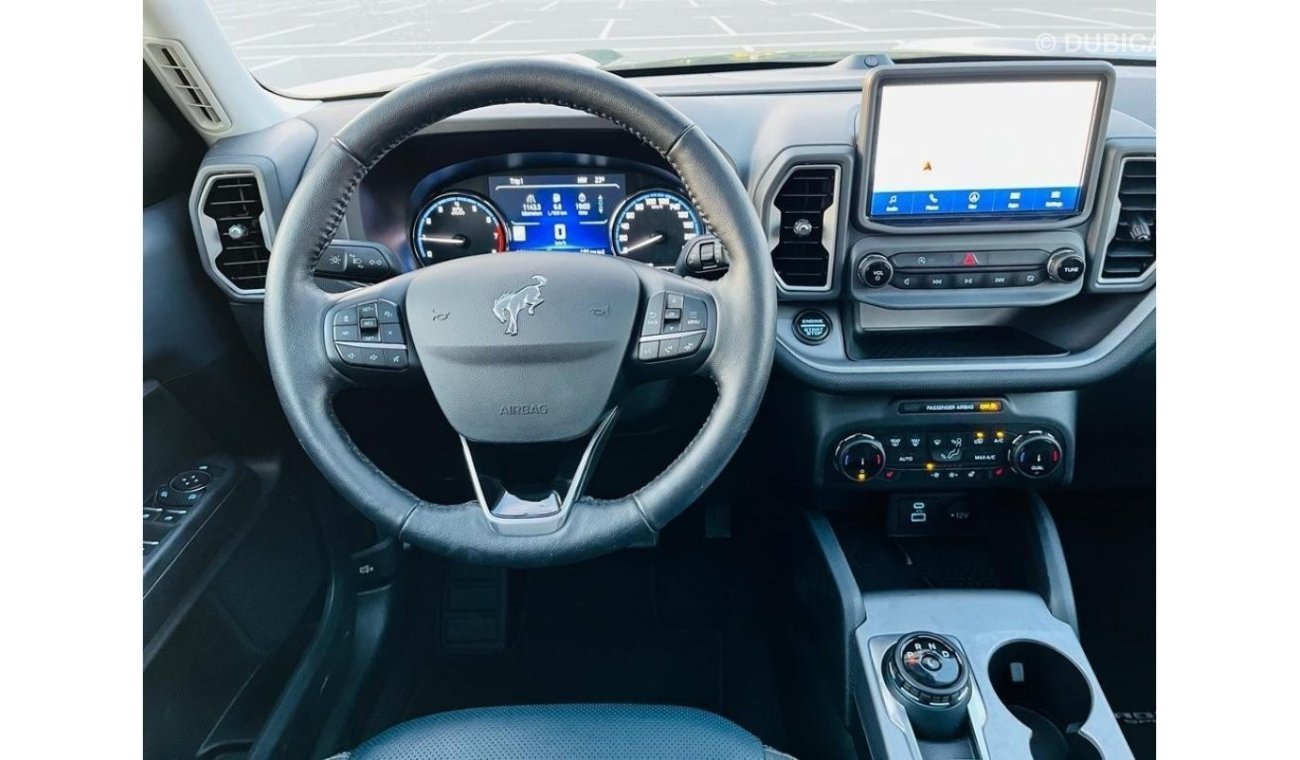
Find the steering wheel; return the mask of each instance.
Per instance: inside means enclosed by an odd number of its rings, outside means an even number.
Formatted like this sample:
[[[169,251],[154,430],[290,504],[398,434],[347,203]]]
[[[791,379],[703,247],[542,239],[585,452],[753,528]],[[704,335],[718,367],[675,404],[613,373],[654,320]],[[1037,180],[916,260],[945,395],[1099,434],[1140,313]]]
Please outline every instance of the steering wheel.
[[[614,74],[561,62],[516,60],[466,64],[412,82],[382,97],[340,130],[312,161],[285,212],[271,254],[265,286],[265,335],[271,373],[289,423],[313,462],[344,497],[376,524],[412,545],[474,563],[529,567],[572,562],[622,548],[653,544],[661,528],[701,495],[734,454],[756,415],[770,372],[774,349],[776,290],[764,234],[749,197],[726,158],[698,127],[659,97]],[[689,279],[613,256],[537,253],[472,256],[432,265],[342,295],[323,292],[313,280],[315,262],[328,247],[360,180],[391,150],[434,122],[472,109],[507,103],[545,103],[600,116],[638,137],[670,163],[729,256],[730,271],[715,283]],[[476,500],[454,506],[419,499],[380,470],[352,441],[332,409],[333,396],[343,389],[398,383],[427,386],[461,440]],[[583,490],[617,415],[620,398],[639,383],[688,375],[708,376],[717,386],[717,401],[696,436],[677,458],[640,490],[618,500],[596,500]],[[547,488],[512,483],[512,461],[545,457],[541,450],[556,451],[557,471]]]

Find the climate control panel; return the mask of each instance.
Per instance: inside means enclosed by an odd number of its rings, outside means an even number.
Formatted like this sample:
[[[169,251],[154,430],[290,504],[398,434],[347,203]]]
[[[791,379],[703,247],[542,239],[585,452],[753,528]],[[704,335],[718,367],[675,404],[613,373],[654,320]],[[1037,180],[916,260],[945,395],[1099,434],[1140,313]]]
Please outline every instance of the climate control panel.
[[[852,433],[840,439],[831,456],[832,468],[846,481],[860,485],[959,488],[1026,486],[1059,482],[1065,472],[1066,451],[1063,437],[1056,431],[1045,426],[992,424],[985,426],[876,430]]]

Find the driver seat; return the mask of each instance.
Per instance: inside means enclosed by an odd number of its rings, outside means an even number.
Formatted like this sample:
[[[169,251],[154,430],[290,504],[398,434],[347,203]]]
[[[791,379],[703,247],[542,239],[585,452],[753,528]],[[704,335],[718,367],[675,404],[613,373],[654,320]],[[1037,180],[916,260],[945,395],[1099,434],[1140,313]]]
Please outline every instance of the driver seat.
[[[614,758],[625,760],[678,760],[682,758],[709,758],[713,760],[794,760],[789,756],[766,747],[759,739],[720,715],[693,708],[662,705],[618,704],[565,704],[478,708],[439,713],[402,723],[372,738],[353,751],[336,755],[328,760],[592,760]]]

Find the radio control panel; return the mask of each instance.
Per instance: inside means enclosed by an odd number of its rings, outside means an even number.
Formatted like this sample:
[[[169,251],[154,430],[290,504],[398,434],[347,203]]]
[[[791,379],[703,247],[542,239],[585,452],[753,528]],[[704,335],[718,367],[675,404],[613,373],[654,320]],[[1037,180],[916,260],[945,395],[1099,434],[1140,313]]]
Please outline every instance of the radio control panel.
[[[958,236],[897,236],[866,238],[855,245],[851,257],[850,289],[857,300],[886,308],[964,308],[1051,304],[1082,292],[1088,265],[1082,239],[1072,231],[1057,232]]]

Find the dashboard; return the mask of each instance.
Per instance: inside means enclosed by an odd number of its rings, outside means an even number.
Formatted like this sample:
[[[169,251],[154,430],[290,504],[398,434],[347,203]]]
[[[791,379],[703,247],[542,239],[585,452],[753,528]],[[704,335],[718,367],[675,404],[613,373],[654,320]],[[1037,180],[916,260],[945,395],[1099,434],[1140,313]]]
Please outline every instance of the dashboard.
[[[718,145],[749,192],[767,236],[778,286],[777,364],[801,385],[822,392],[952,393],[1074,388],[1113,374],[1154,345],[1155,187],[1154,68],[1083,61],[897,64],[876,56],[856,56],[835,66],[640,77],[637,81],[678,108]],[[596,117],[547,104],[516,104],[479,109],[429,126],[395,149],[367,174],[347,208],[334,243],[349,264],[321,278],[322,287],[341,290],[391,274],[467,256],[556,251],[629,258],[653,267],[673,267],[691,242],[711,234],[670,165],[637,138]],[[234,302],[256,304],[275,225],[311,155],[369,103],[365,98],[324,103],[265,131],[219,141],[203,161],[191,198],[191,210],[207,271]],[[243,222],[210,214],[222,182],[239,183],[257,199]],[[248,226],[262,233],[261,248],[231,234]]]

